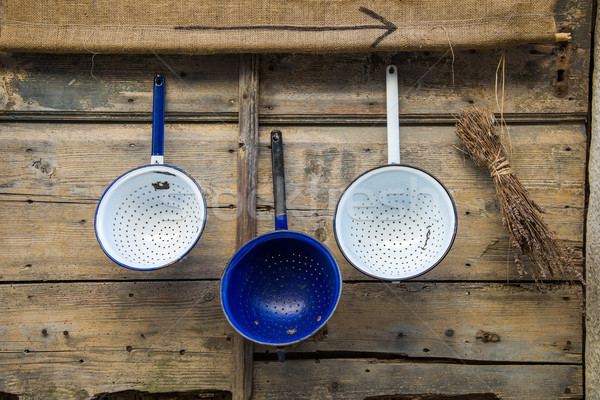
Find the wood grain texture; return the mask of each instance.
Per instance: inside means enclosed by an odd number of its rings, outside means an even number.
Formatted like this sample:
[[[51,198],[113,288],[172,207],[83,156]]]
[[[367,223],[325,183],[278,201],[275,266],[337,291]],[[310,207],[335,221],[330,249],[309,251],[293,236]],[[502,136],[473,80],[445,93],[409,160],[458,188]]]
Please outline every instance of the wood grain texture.
[[[235,229],[236,209],[208,209],[207,223],[201,238],[192,251],[181,261],[169,267],[149,272],[134,271],[119,266],[111,261],[102,251],[96,239],[94,231],[94,217],[96,203],[76,203],[9,201],[1,201],[0,248],[1,266],[0,279],[6,281],[75,280],[199,279],[219,279],[227,262],[235,251]]]
[[[2,158],[0,165],[0,197],[3,204],[1,210],[3,222],[0,235],[0,251],[8,256],[4,261],[3,280],[33,280],[128,279],[181,278],[220,277],[223,265],[235,251],[235,244],[232,234],[237,211],[235,189],[237,134],[235,124],[166,126],[166,162],[187,171],[202,187],[209,207],[207,219],[220,222],[208,224],[200,241],[184,261],[166,270],[145,274],[128,271],[113,264],[101,251],[94,234],[94,215],[97,202],[108,185],[121,174],[131,169],[148,163],[151,143],[150,125],[142,124],[125,125],[97,124],[8,124],[1,126]]]
[[[237,193],[238,208],[236,230],[236,249],[240,248],[247,242],[256,236],[256,197],[257,175],[258,135],[258,67],[259,55],[241,55],[239,62],[239,143],[237,164],[238,168]],[[234,365],[232,389],[234,400],[249,400],[252,390],[253,344],[236,333],[234,343]]]
[[[152,109],[152,78],[157,74],[164,76],[167,83],[166,100],[166,112],[193,111],[197,113],[238,112],[238,56],[184,56],[162,55],[50,54],[3,53],[0,59],[0,72],[3,77],[0,87],[0,108],[4,112],[29,112],[33,111],[56,112],[143,112],[150,116]]]
[[[458,213],[458,230],[456,240],[450,252],[440,265],[418,279],[495,280],[517,279],[518,275],[510,252],[508,235],[502,226],[500,210],[493,183],[487,171],[476,166],[457,149],[460,145],[451,126],[407,126],[401,128],[401,150],[403,163],[425,169],[442,181],[454,197]],[[363,172],[387,162],[386,132],[384,127],[308,127],[284,126],[287,199],[290,229],[301,231],[318,238],[332,250],[342,265],[344,279],[369,279],[349,265],[338,250],[333,231],[332,220],[339,197],[348,184]],[[557,236],[581,256],[583,237],[586,147],[585,126],[581,124],[562,124],[558,125],[515,125],[510,127],[512,150],[511,164],[518,177],[545,211],[543,217]],[[263,233],[273,229],[271,182],[268,130],[263,130],[260,137],[258,203],[261,209],[258,232]]]
[[[8,281],[132,279],[219,279],[228,261],[235,251],[235,222],[237,209],[212,208],[208,210],[208,222],[200,241],[184,260],[168,268],[147,273],[136,272],[117,266],[106,257],[98,245],[94,232],[93,221],[96,205],[92,203],[87,204],[50,202],[2,201],[1,212],[3,222],[0,226],[1,279]],[[514,281],[518,276],[509,254],[507,235],[502,230],[500,217],[488,214],[462,216],[459,224],[458,236],[451,251],[441,264],[427,274],[421,276],[418,280],[496,280],[505,281],[507,277]],[[345,280],[359,280],[370,279],[349,265],[338,250],[333,233],[332,221],[333,212],[289,210],[290,228],[316,237],[332,250],[342,268],[342,274]],[[570,208],[548,220],[561,233],[560,238],[580,251],[579,231],[582,219]],[[274,212],[261,211],[258,215],[258,233],[262,234],[273,230]],[[564,239],[574,234],[575,239]]]
[[[286,136],[285,156],[286,166],[286,186],[289,208],[296,209],[325,210],[335,208],[338,197],[352,181],[365,171],[387,164],[387,139],[385,126],[358,127],[322,127],[286,126],[281,129]],[[585,176],[586,132],[584,123],[553,125],[514,125],[509,127],[510,137],[507,141],[511,166],[524,185],[534,194],[544,194],[546,198],[561,190],[582,190]],[[460,149],[462,145],[454,132],[454,126],[405,126],[400,129],[400,149],[403,163],[423,169],[435,176],[453,193],[462,190],[482,189],[487,192],[494,187],[487,171],[474,165]],[[259,164],[259,206],[272,204],[272,196],[270,192],[270,175],[269,129],[262,129],[260,135]],[[572,196],[565,196],[563,201],[552,201],[557,205],[583,206],[583,198],[568,200]]]
[[[473,102],[498,109],[496,101],[496,71],[502,50],[455,51],[454,61],[450,50],[430,52],[346,54],[332,55],[271,54],[261,57],[260,115],[264,116],[279,115],[385,115],[385,98],[384,67],[391,62],[399,67],[400,113],[405,114],[446,114],[455,113]],[[94,78],[89,74],[92,69],[92,55],[69,55],[4,54],[0,60],[5,78],[0,86],[0,105],[3,113],[15,117],[36,113],[41,118],[76,112],[88,119],[102,118],[103,113],[144,113],[149,121],[151,112],[151,89],[148,85],[155,73],[162,73],[167,80],[167,121],[171,113],[188,113],[210,117],[230,118],[237,110],[237,58],[230,56],[187,57],[181,56],[160,56],[164,63],[155,56],[122,56],[98,55],[94,57]],[[506,53],[504,112],[510,113],[586,113],[587,107],[589,64],[589,37],[578,33],[571,44],[568,59],[560,59],[565,52],[564,45],[532,45],[509,48]],[[592,14],[586,9],[592,3],[580,2],[577,11],[587,19]],[[569,69],[560,82],[555,82],[559,69]]]
[[[254,400],[293,398],[299,400],[319,399],[328,400],[362,400],[369,396],[401,394],[444,394],[493,393],[503,400],[516,400],[581,399],[583,395],[582,386],[582,367],[574,365],[476,365],[433,363],[420,363],[371,359],[326,359],[322,360],[297,360],[283,363],[269,362],[255,362]]]
[[[241,55],[240,60],[240,72],[239,99],[240,107],[238,132],[237,171],[237,198],[239,211],[237,223],[237,248],[241,247],[248,241],[254,238],[256,234],[256,199],[258,155],[258,86],[259,82],[258,69],[259,57],[255,55]]]
[[[261,115],[301,115],[385,115],[385,68],[389,63],[397,65],[399,73],[399,112],[404,115],[421,114],[454,114],[473,103],[500,111],[496,98],[496,91],[501,95],[501,77],[497,78],[500,85],[496,88],[496,70],[503,50],[471,51],[454,51],[447,50],[439,52],[386,54],[326,55],[307,57],[295,54],[271,55],[262,58],[261,102]],[[552,46],[523,46],[506,50],[504,113],[521,113],[587,112],[589,50],[576,49],[562,65],[557,66],[563,51]],[[555,79],[559,69],[563,69],[569,65],[569,75],[562,75],[561,92],[557,91]]]
[[[0,125],[0,158],[0,196],[8,195],[12,198],[52,201],[97,202],[110,183],[129,170],[149,163],[151,150],[151,124],[23,124],[7,123]],[[227,207],[236,205],[235,189],[237,136],[237,126],[232,124],[168,125],[165,129],[165,162],[183,170],[193,177],[202,188],[207,200],[208,207]]]
[[[3,360],[0,366],[0,391],[18,394],[20,399],[87,399],[97,393],[133,389],[160,392],[199,389],[231,390],[232,348],[232,329],[224,319],[219,302],[218,282],[163,282],[145,283],[139,282],[117,283],[104,283],[0,285],[0,295],[3,305],[3,324],[0,330],[0,353]]]
[[[473,360],[481,362],[582,363],[582,316],[580,304],[583,295],[579,286],[552,286],[542,293],[532,284],[515,285],[470,283],[411,283],[395,284],[375,282],[371,283],[346,283],[336,312],[323,329],[309,339],[285,349],[289,359],[296,353],[302,353],[369,354],[392,354],[398,357]],[[273,347],[257,346],[257,352],[273,352]]]
[[[95,206],[103,191],[118,174],[146,162],[150,144],[147,127],[135,124],[124,128],[127,133],[123,139],[121,126],[108,124],[28,124],[2,124],[8,134],[0,136],[3,161],[0,165],[0,200],[3,204],[0,237],[3,269],[0,275],[7,280],[139,279],[172,278],[218,279],[236,247],[234,223],[238,212],[235,187],[237,134],[230,125],[172,125],[167,130],[167,159],[196,178],[208,196],[209,212],[206,230],[197,246],[184,261],[171,268],[146,274],[134,273],[113,265],[100,250],[93,229]],[[419,279],[434,280],[515,280],[518,276],[509,252],[508,237],[501,225],[500,212],[492,182],[485,171],[475,166],[452,146],[459,146],[452,127],[412,126],[402,128],[402,157],[405,162],[423,168],[441,179],[454,196],[459,216],[458,236],[450,253],[440,265]],[[318,238],[332,250],[341,264],[344,280],[367,279],[347,263],[339,251],[333,235],[332,221],[337,199],[347,185],[362,172],[386,162],[385,127],[295,127],[284,128],[287,196],[290,227]],[[512,166],[535,200],[546,210],[544,217],[559,237],[581,254],[583,235],[585,160],[585,127],[580,124],[518,125],[510,127],[513,149]],[[273,230],[271,167],[267,129],[260,134],[258,169],[258,234]],[[106,155],[97,150],[105,148],[111,150]]]

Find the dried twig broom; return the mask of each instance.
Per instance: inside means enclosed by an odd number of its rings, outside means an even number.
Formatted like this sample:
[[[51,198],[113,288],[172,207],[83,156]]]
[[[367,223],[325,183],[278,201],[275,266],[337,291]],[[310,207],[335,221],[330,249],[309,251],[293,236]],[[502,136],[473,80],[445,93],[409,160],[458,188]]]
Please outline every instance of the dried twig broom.
[[[469,155],[477,165],[487,167],[492,176],[499,199],[503,218],[503,224],[510,236],[512,248],[518,271],[521,277],[527,274],[522,256],[526,255],[531,264],[530,274],[537,283],[547,278],[547,270],[553,277],[559,272],[562,278],[571,282],[576,279],[584,283],[583,276],[574,267],[572,250],[564,247],[559,243],[540,216],[542,210],[530,197],[528,193],[514,174],[507,159],[505,150],[496,131],[497,122],[491,110],[483,110],[475,106],[460,112],[456,126],[456,133],[466,148]]]

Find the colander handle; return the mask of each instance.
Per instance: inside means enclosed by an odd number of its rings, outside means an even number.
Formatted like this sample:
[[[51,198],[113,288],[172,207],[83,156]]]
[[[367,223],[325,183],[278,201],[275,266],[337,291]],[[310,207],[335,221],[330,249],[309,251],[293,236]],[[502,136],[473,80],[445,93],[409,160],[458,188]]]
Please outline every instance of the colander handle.
[[[276,349],[279,362],[284,362],[285,360],[285,352],[283,347],[277,347],[277,349]]]
[[[397,67],[394,65],[389,65],[386,69],[386,99],[387,115],[388,157],[388,164],[401,164],[400,153],[399,115],[398,96],[398,76]]]
[[[164,164],[164,123],[165,101],[165,81],[163,77],[158,74],[154,79],[153,104],[152,135],[152,143],[151,164]]]
[[[285,187],[284,166],[283,149],[282,132],[278,130],[273,130],[271,133],[271,145],[273,185],[275,216],[275,230],[288,230],[286,210]]]

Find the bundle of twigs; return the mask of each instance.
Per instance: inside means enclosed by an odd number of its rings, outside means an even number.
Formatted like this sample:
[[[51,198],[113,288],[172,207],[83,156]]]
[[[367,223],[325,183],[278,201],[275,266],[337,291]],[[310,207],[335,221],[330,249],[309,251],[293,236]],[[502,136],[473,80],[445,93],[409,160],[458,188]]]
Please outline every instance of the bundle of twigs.
[[[539,214],[543,211],[533,200],[514,174],[507,159],[505,150],[496,129],[497,122],[492,111],[473,106],[460,112],[456,126],[456,133],[466,148],[468,154],[477,165],[487,167],[493,179],[498,196],[503,217],[503,224],[510,236],[512,248],[520,277],[527,274],[522,255],[526,256],[531,263],[530,272],[531,276],[537,283],[547,278],[547,270],[554,277],[558,272],[562,278],[571,282],[575,279],[584,282],[583,276],[575,269],[573,252],[559,243]]]

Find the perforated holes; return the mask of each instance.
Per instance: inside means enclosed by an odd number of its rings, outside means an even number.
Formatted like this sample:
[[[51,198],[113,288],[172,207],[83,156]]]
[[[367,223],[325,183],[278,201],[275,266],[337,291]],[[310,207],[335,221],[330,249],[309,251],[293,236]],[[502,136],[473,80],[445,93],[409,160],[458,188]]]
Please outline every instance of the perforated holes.
[[[319,316],[329,315],[333,306],[337,301],[336,276],[332,271],[336,266],[326,263],[319,259],[321,255],[316,251],[309,253],[302,251],[288,250],[293,246],[282,238],[282,242],[264,243],[257,252],[266,254],[261,257],[255,257],[251,264],[238,266],[244,273],[243,285],[235,297],[242,320],[242,324],[257,340],[267,342],[291,342],[313,332]],[[269,254],[278,246],[288,248],[273,254]],[[255,319],[259,321],[258,325],[254,324]]]
[[[149,184],[128,185],[122,183],[118,193],[113,193],[114,197],[119,196],[122,200],[117,206],[112,218],[112,245],[117,251],[121,260],[128,265],[139,266],[160,266],[176,260],[188,249],[193,245],[202,226],[204,217],[203,201],[190,187],[185,181],[178,180],[174,177],[169,180],[169,189],[157,190]],[[148,178],[144,179],[137,178],[135,182],[152,179],[159,179],[164,182],[164,175],[150,173]]]
[[[413,177],[404,178],[392,173],[385,176],[374,176],[364,180],[366,187],[353,187],[348,195],[355,201],[347,203],[355,208],[343,213],[343,217],[338,226],[342,226],[343,244],[351,248],[354,256],[359,260],[365,271],[383,278],[403,276],[413,276],[423,272],[436,263],[444,253],[448,244],[449,230],[454,226],[448,226],[449,218],[444,218],[439,193],[431,194],[431,183],[422,182]],[[367,199],[361,202],[356,201],[361,196]],[[422,191],[421,186],[428,189]]]

